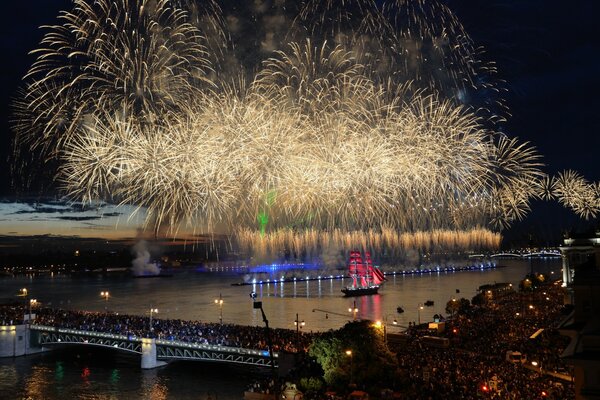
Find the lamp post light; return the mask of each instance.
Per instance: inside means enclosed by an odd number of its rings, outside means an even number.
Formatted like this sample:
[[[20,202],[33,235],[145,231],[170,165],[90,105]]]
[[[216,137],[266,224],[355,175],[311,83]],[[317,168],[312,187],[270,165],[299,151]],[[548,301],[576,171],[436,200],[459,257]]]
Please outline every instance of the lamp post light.
[[[353,354],[352,350],[346,350],[346,355],[350,357],[350,384],[352,384],[353,380]]]
[[[150,316],[149,320],[150,328],[150,332],[154,331],[153,330],[152,319],[153,314],[159,313],[157,308],[150,308]]]
[[[354,299],[353,304],[353,306],[348,308],[348,312],[354,313],[353,314],[353,320],[356,320],[357,315],[358,311],[358,308],[356,306],[356,302]]]
[[[387,322],[387,316],[385,316],[383,320],[383,324],[381,320],[377,320],[374,324],[374,327],[379,330],[381,331],[384,342],[384,344],[387,344],[387,332],[386,328]]]
[[[305,320],[299,321],[299,316],[297,312],[296,314],[296,318],[294,322],[296,327],[297,346],[297,350],[300,351],[300,334],[299,330],[300,328],[305,326]]]
[[[105,308],[104,306],[105,312],[107,309],[107,304],[109,296],[109,292],[107,291],[101,291],[100,294],[101,297],[104,298],[105,302]]]
[[[453,321],[454,321],[454,317],[456,309],[456,300],[457,302],[456,298],[452,298],[452,311],[451,316]]]
[[[214,300],[214,303],[218,305],[220,310],[220,323],[222,326],[223,320],[223,301],[221,293],[219,294],[219,298]]]
[[[26,304],[28,304],[28,308],[29,312],[27,320],[30,322],[31,318],[31,307],[32,305],[30,301],[29,300],[29,293],[27,288],[21,288],[19,291],[19,296],[21,296],[25,298]]]
[[[29,320],[31,320],[32,316],[32,307],[35,307],[37,304],[37,299],[30,299],[29,302]]]
[[[424,306],[420,304],[419,304],[417,309],[418,315],[418,325],[422,324],[421,323],[421,310],[425,309],[424,308]]]
[[[383,330],[384,342],[387,346],[387,333],[388,319],[389,315],[386,315],[383,320]],[[394,326],[398,325],[398,322],[396,318],[393,318],[392,323]],[[376,326],[380,327],[382,322],[378,321],[376,322]]]
[[[374,324],[375,328],[379,329],[377,330],[382,330],[382,331],[385,335],[385,321],[383,324],[381,320],[377,320]]]

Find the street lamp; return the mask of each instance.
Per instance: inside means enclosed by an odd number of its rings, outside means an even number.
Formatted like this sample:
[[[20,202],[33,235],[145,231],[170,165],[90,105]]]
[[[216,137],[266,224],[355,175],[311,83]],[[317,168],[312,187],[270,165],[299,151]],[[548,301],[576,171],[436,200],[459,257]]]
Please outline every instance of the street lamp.
[[[346,350],[346,355],[350,357],[350,384],[352,384],[353,378],[353,355],[352,350]]]
[[[219,298],[214,300],[214,303],[218,305],[220,310],[220,323],[222,326],[223,320],[223,300],[220,292],[219,297]]]
[[[29,312],[28,317],[28,321],[32,320],[31,319],[31,307],[32,305],[30,301],[29,300],[29,295],[28,290],[27,288],[23,288],[19,290],[19,296],[25,297],[26,301],[26,303],[28,303]]]
[[[153,330],[152,319],[153,314],[158,313],[158,309],[156,308],[150,308],[150,317],[149,321],[150,327],[150,332],[154,331]]]
[[[383,339],[384,339],[384,344],[388,343],[387,342],[387,336],[386,329],[387,321],[387,317],[384,317],[384,321],[383,324],[381,320],[377,320],[374,324],[374,327],[379,330],[381,331]]]
[[[383,327],[384,343],[387,344],[387,333],[388,319],[388,315],[385,315],[383,319]],[[398,326],[398,322],[396,318],[395,317],[392,321],[392,324],[396,326],[397,324]],[[375,327],[381,328],[381,321],[376,321],[375,325],[377,326]]]
[[[260,309],[265,326],[265,330],[269,354],[269,358],[271,363],[271,368],[273,377],[273,381],[276,382],[277,380],[277,374],[275,368],[275,364],[273,356],[273,349],[268,320],[262,306],[262,301],[256,301],[254,296],[250,295],[253,299],[253,309]],[[275,399],[278,399],[278,385],[275,385],[274,389],[275,393]]]
[[[37,299],[30,299],[29,302],[29,320],[31,320],[32,316],[32,307],[35,307],[37,304]]]
[[[418,325],[422,324],[421,323],[421,310],[425,309],[424,308],[423,305],[419,304],[417,309],[418,315]]]
[[[353,306],[348,308],[348,312],[354,313],[353,314],[353,320],[356,320],[358,309],[356,306],[356,301],[354,300],[353,302]]]
[[[305,325],[305,320],[299,321],[299,316],[297,312],[296,314],[296,318],[294,322],[296,327],[297,345],[297,349],[299,352],[300,348],[300,336],[299,329]]]
[[[457,305],[456,307],[456,300],[457,302],[456,298],[452,298],[452,307],[451,311],[452,310],[451,314],[452,320],[454,320],[454,316],[456,309]]]
[[[107,304],[109,296],[109,292],[107,291],[101,291],[100,294],[101,297],[104,298],[105,302],[105,312],[107,309]]]

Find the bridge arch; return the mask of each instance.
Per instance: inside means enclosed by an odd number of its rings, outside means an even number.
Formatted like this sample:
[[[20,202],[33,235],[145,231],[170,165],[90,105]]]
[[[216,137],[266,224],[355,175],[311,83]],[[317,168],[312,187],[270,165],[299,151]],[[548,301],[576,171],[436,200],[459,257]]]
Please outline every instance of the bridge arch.
[[[249,365],[260,367],[278,367],[279,353],[273,353],[272,360],[268,351],[262,350],[240,348],[217,345],[183,342],[179,341],[143,338],[99,332],[78,330],[38,325],[32,325],[28,327],[31,332],[32,346],[49,349],[61,346],[93,346],[142,355],[142,369],[153,368],[171,361],[182,360],[189,360],[230,364]]]

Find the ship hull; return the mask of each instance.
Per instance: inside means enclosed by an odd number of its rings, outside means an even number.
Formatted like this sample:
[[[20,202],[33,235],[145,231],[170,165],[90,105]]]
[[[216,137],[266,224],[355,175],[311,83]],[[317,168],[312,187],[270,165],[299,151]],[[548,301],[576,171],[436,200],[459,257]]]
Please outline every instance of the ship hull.
[[[367,295],[373,295],[378,293],[379,287],[380,286],[371,286],[367,287],[348,287],[344,288],[341,290],[344,294],[345,297],[353,297]]]

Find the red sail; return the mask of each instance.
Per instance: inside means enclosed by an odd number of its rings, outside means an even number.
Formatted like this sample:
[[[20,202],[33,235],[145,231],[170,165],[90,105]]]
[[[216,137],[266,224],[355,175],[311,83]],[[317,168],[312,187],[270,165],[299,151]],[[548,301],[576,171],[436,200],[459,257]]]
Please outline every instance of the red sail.
[[[368,287],[381,284],[385,279],[384,274],[377,267],[373,267],[370,253],[365,251],[365,262],[363,263],[362,257],[359,251],[354,250],[350,252],[350,258],[348,268],[349,276],[353,279],[352,286]]]
[[[382,271],[372,265],[372,261],[371,259],[370,252],[365,252],[365,262],[368,270],[367,274],[371,276],[374,284],[378,285],[382,283],[385,279],[385,277]]]
[[[354,287],[358,286],[358,277],[359,263],[362,267],[362,262],[360,257],[360,253],[357,251],[351,251],[350,253],[349,270],[349,274],[352,278],[353,279],[352,286]]]
[[[382,271],[378,268],[377,267],[373,267],[372,272],[373,276],[373,280],[376,285],[378,285],[380,284],[386,279],[385,276]]]
[[[357,258],[360,258],[360,253],[356,251],[351,251],[350,253],[349,268],[349,274],[352,276],[357,274],[357,262],[358,262]]]
[[[368,286],[368,283],[366,279],[367,269],[365,264],[363,264],[362,258],[360,254],[360,252],[356,252],[356,274],[358,278],[359,280],[360,278],[360,286],[364,287]]]

